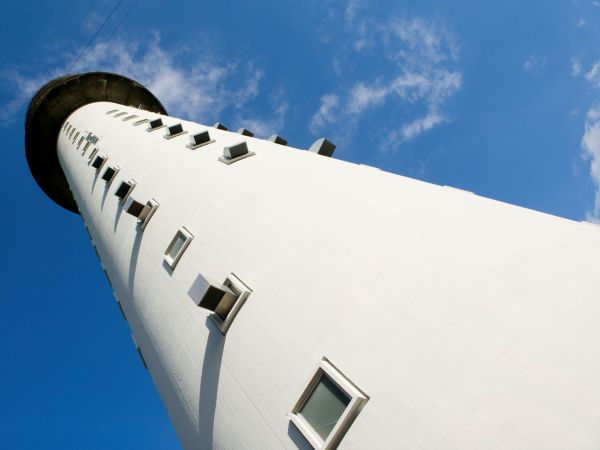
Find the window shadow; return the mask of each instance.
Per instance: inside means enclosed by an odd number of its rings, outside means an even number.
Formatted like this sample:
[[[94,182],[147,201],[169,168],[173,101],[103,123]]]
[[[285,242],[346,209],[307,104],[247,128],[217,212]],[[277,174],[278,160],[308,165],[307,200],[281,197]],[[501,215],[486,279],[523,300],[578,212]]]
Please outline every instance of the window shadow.
[[[135,277],[139,253],[143,236],[142,230],[138,229],[133,245],[132,250],[130,261],[128,282],[129,290],[133,296]]]
[[[115,232],[116,233],[122,212],[124,208],[124,202],[119,201],[118,203],[114,221],[113,232]]]
[[[96,170],[92,185],[91,190],[91,194],[95,193],[94,192],[95,187],[100,174],[100,171],[98,170]]]
[[[206,317],[206,325],[209,330],[209,334],[204,354],[200,384],[198,421],[199,425],[198,448],[213,448],[214,434],[214,424],[217,400],[218,387],[223,353],[225,341],[225,337],[218,329],[209,317]]]
[[[101,208],[100,206],[101,211],[102,211],[107,197],[110,190],[110,187],[112,183],[107,183],[105,187],[101,202]]]

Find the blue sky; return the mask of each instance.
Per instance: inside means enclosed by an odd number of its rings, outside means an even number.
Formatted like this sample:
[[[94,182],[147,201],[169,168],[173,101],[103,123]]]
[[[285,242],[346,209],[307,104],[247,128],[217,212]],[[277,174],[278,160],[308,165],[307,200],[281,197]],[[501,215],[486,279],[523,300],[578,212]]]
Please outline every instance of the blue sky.
[[[338,145],[335,157],[438,184],[458,187],[498,200],[576,220],[600,221],[600,2],[572,0],[550,2],[410,1],[376,2],[366,0],[229,2],[104,0],[82,2],[52,1],[5,1],[1,17],[0,126],[4,150],[4,176],[0,178],[4,208],[1,235],[3,250],[0,314],[0,446],[13,449],[155,449],[178,448],[176,437],[149,377],[140,362],[80,220],[48,200],[31,178],[24,158],[23,123],[27,103],[36,89],[51,78],[71,71],[110,70],[130,76],[150,88],[173,115],[209,124],[219,120],[233,129],[244,126],[263,138],[279,132],[295,147],[304,148],[323,135]]]

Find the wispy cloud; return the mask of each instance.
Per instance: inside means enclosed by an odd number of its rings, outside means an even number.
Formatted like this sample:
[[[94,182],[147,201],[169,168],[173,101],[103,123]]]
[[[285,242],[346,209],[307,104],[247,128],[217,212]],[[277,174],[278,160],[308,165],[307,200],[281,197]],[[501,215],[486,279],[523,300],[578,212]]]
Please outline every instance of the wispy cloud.
[[[317,132],[327,124],[335,122],[337,120],[337,116],[339,105],[339,97],[335,94],[325,94],[320,99],[320,104],[319,108],[312,117],[309,127],[313,134]]]
[[[285,91],[280,88],[268,97],[270,115],[266,117],[259,117],[252,113],[240,113],[236,119],[239,124],[252,131],[258,137],[267,137],[273,134],[277,134],[281,132],[285,125],[285,119],[290,106],[286,98]]]
[[[579,58],[572,58],[571,61],[571,74],[575,77],[579,76],[582,70],[581,62]]]
[[[535,75],[540,73],[545,67],[548,61],[546,57],[537,55],[530,55],[524,63],[523,62],[522,68],[525,73],[533,74]]]
[[[584,128],[584,134],[581,142],[582,148],[584,152],[584,156],[590,160],[590,174],[596,188],[594,206],[592,210],[588,212],[587,219],[600,224],[600,105],[596,105],[588,111]]]
[[[345,48],[344,52],[369,52],[368,56],[377,60],[380,71],[369,78],[357,76],[353,79],[347,77],[343,64],[353,58],[343,55],[335,58],[335,71],[340,79],[340,87],[321,96],[319,107],[311,118],[310,129],[314,133],[337,129],[347,136],[362,115],[385,106],[409,111],[404,123],[388,124],[398,131],[387,135],[397,138],[396,145],[415,138],[440,124],[450,120],[444,111],[446,103],[461,87],[463,80],[461,72],[454,68],[461,49],[454,38],[438,20],[428,20],[421,17],[409,18],[393,17],[384,22],[372,21],[360,10],[360,2],[351,1],[347,6],[345,16],[351,35],[347,40],[354,43]],[[385,147],[391,147],[389,142]]]
[[[263,71],[251,61],[241,61],[234,58],[218,58],[206,52],[198,53],[183,51],[175,52],[161,44],[160,38],[156,33],[151,40],[143,42],[133,42],[120,39],[98,42],[86,51],[72,69],[73,73],[89,71],[111,71],[130,77],[148,87],[163,103],[171,115],[207,122],[216,120],[225,109],[240,110],[259,95]],[[10,84],[18,94],[19,99],[9,103],[0,114],[6,115],[16,108],[21,108],[36,90],[50,79],[64,73],[67,61],[42,73],[30,76],[24,75],[17,70],[1,72],[0,77]],[[281,121],[287,110],[281,108],[278,113]]]
[[[600,61],[594,64],[591,68],[585,75],[585,79],[591,83],[593,83],[595,86],[600,88]]]

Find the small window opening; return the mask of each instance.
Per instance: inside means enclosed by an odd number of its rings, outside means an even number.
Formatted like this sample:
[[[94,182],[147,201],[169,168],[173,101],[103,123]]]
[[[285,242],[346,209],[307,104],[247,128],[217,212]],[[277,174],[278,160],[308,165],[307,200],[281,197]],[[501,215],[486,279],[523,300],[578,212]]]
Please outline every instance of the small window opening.
[[[179,123],[174,125],[167,127],[167,131],[163,137],[168,140],[187,133],[187,131],[184,131],[181,123]]]
[[[245,136],[253,137],[254,135],[255,134],[251,131],[247,129],[242,127],[237,130],[237,133],[241,134]]]
[[[118,112],[118,109],[113,109],[111,110],[106,113],[107,115],[110,114],[117,112]]]
[[[246,142],[242,142],[235,145],[224,148],[222,157],[219,157],[219,161],[220,161],[228,165],[255,154],[254,152],[249,152]]]
[[[109,185],[115,177],[119,170],[119,167],[115,166],[113,167],[108,167],[104,173],[103,174],[101,178]]]
[[[133,126],[138,126],[145,123],[149,121],[148,119],[140,119],[140,120],[133,122]]]
[[[211,280],[199,273],[188,293],[197,305],[213,312],[210,317],[224,335],[225,334],[252,291],[249,287],[238,278],[235,274],[231,273],[222,284]]]
[[[272,134],[267,140],[280,145],[287,146],[288,142],[286,139],[276,134]]]
[[[133,119],[139,116],[137,115],[130,115],[130,116],[123,118],[122,121],[128,121]]]
[[[107,158],[103,156],[97,156],[92,163],[91,166],[97,170],[98,172],[104,164]]]
[[[122,182],[115,192],[115,195],[119,198],[121,202],[124,202],[128,197],[131,193],[136,184],[133,180],[131,180],[126,182]]]
[[[310,152],[316,153],[325,156],[330,157],[333,155],[336,145],[331,142],[325,138],[321,138],[314,142],[308,150]]]
[[[147,224],[150,220],[159,206],[159,204],[156,200],[152,199],[144,204],[143,204],[134,200],[132,200],[127,209],[126,212],[138,218],[141,229],[144,230]]]
[[[170,243],[165,252],[165,262],[174,270],[183,254],[193,239],[193,235],[185,228],[181,228],[176,234]]]
[[[85,145],[82,152],[82,155],[84,155],[87,150],[91,144],[92,143],[88,141]]]
[[[368,400],[368,397],[324,357],[308,384],[288,416],[293,423],[315,449],[335,449],[338,445]]]
[[[67,123],[66,121],[62,129],[63,132],[66,130],[69,124],[68,120]]]
[[[114,115],[115,118],[117,118],[127,114],[127,112],[121,112],[119,113]]]
[[[185,146],[192,150],[200,147],[215,142],[211,139],[208,131],[204,131],[190,136],[190,142]]]
[[[77,147],[78,150],[81,145],[84,139],[83,135],[78,142]]]
[[[165,126],[163,123],[161,118],[158,118],[150,121],[149,122],[148,126],[145,130],[149,132],[157,130]]]
[[[80,135],[80,132],[78,131],[73,138],[73,141],[72,142],[74,143],[79,135]]]

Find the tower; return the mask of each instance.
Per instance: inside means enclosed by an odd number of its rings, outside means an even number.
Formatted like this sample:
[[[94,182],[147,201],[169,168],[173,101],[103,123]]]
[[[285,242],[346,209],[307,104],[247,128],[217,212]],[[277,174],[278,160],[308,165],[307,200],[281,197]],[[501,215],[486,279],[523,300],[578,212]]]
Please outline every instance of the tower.
[[[45,85],[33,98],[26,117],[26,155],[34,179],[53,201],[82,217],[139,350],[184,447],[229,449],[336,448],[598,448],[600,411],[600,307],[597,289],[600,270],[600,229],[594,225],[567,220],[486,199],[467,192],[426,183],[331,158],[332,145],[322,140],[312,152],[287,147],[283,139],[259,140],[243,129],[232,133],[219,123],[212,127],[170,117],[157,98],[135,81],[109,73],[88,73],[60,78]]]

